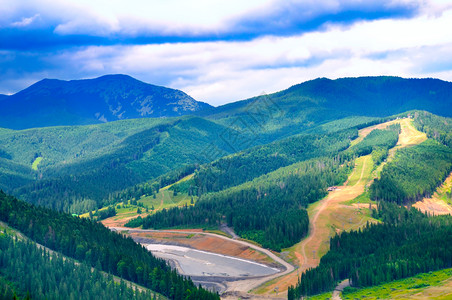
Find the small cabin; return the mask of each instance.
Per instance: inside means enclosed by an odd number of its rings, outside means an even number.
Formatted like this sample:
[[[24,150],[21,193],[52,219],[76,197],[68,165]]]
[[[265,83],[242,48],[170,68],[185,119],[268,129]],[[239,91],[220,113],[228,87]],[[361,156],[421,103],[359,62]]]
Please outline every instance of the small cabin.
[[[333,187],[328,187],[327,191],[334,191],[338,188],[335,186],[331,186]]]

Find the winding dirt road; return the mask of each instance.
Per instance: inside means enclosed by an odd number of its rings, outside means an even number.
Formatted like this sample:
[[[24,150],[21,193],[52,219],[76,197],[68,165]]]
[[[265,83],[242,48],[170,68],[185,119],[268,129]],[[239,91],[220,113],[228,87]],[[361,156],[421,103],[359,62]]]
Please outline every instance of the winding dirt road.
[[[331,205],[331,202],[338,201],[342,202],[353,199],[364,192],[364,184],[362,183],[364,174],[366,169],[366,162],[371,158],[366,156],[362,163],[362,170],[360,176],[358,180],[352,187],[345,185],[340,187],[335,191],[331,193],[322,201],[321,205],[318,209],[314,216],[311,220],[311,228],[310,232],[309,237],[304,240],[301,245],[301,252],[303,260],[301,267],[302,271],[306,270],[311,267],[314,267],[318,264],[309,264],[306,253],[306,245],[310,243],[314,237],[317,237],[316,233],[318,225],[322,226],[325,224],[318,224],[317,220],[319,215],[323,213],[326,207]]]

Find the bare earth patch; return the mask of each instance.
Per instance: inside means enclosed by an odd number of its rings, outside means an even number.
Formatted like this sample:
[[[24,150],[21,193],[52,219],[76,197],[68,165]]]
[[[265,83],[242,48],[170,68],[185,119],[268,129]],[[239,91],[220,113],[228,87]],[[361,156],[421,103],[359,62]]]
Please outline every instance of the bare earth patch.
[[[431,198],[426,198],[422,201],[418,201],[412,206],[424,212],[427,212],[431,214],[438,215],[452,214],[452,207],[448,205],[443,201],[439,199]]]
[[[199,250],[221,254],[245,259],[254,261],[268,265],[275,265],[268,257],[268,256],[247,246],[239,244],[229,240],[222,239],[217,237],[204,235],[201,229],[196,229],[187,231],[187,234],[183,233],[159,232],[146,232],[132,233],[129,235],[140,237],[149,238],[153,240],[157,243],[166,243],[171,242],[171,243]]]
[[[397,299],[414,299],[419,300],[430,299],[443,300],[452,299],[451,290],[452,292],[452,278],[451,278],[439,286],[434,286],[426,288],[421,292],[407,297],[404,294],[400,297],[394,298]]]
[[[448,204],[445,200],[449,200],[447,193],[451,191],[452,183],[452,171],[440,187],[439,187],[431,198],[425,198],[421,201],[416,202],[413,206],[419,209],[424,212],[428,212],[435,215],[452,214],[452,206]]]
[[[137,215],[139,214],[133,214],[133,215],[129,217],[125,217],[121,214],[119,214],[116,216],[102,220],[101,222],[104,226],[109,227],[122,227],[131,219],[138,218],[136,217],[140,216],[143,218],[149,215],[148,213]]]

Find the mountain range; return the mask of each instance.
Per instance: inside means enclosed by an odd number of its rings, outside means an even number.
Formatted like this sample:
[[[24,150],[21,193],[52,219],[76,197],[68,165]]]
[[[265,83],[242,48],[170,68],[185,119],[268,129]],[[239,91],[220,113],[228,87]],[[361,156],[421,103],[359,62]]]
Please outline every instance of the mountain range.
[[[285,90],[267,95],[263,95],[215,107],[203,102],[197,101],[182,91],[145,83],[126,75],[107,75],[95,79],[64,81],[52,79],[45,79],[11,96],[0,95],[0,127],[15,129],[64,125],[79,125],[96,124],[124,119],[166,117],[175,117],[185,115],[196,115],[220,122],[224,125],[229,125],[231,118],[242,117],[246,124],[236,125],[249,127],[262,126],[256,123],[256,119],[249,119],[250,113],[273,110],[265,125],[265,134],[288,135],[307,129],[314,123],[323,122],[349,116],[362,116],[381,117],[416,109],[424,110],[437,114],[450,117],[452,113],[450,109],[452,102],[452,83],[436,79],[408,79],[387,76],[332,79],[320,78],[295,85]],[[270,136],[267,141],[272,141]]]

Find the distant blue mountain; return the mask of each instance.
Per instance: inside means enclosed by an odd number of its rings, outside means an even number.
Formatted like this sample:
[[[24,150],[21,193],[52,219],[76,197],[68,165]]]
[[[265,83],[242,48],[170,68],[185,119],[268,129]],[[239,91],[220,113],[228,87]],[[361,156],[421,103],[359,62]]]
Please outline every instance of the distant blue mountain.
[[[93,124],[124,119],[152,117],[171,117],[189,114],[211,107],[209,104],[197,101],[182,91],[145,83],[125,75],[107,75],[95,79],[66,81],[51,79],[44,79],[25,89],[11,96],[0,95],[0,127],[16,129],[62,125],[72,125]]]

